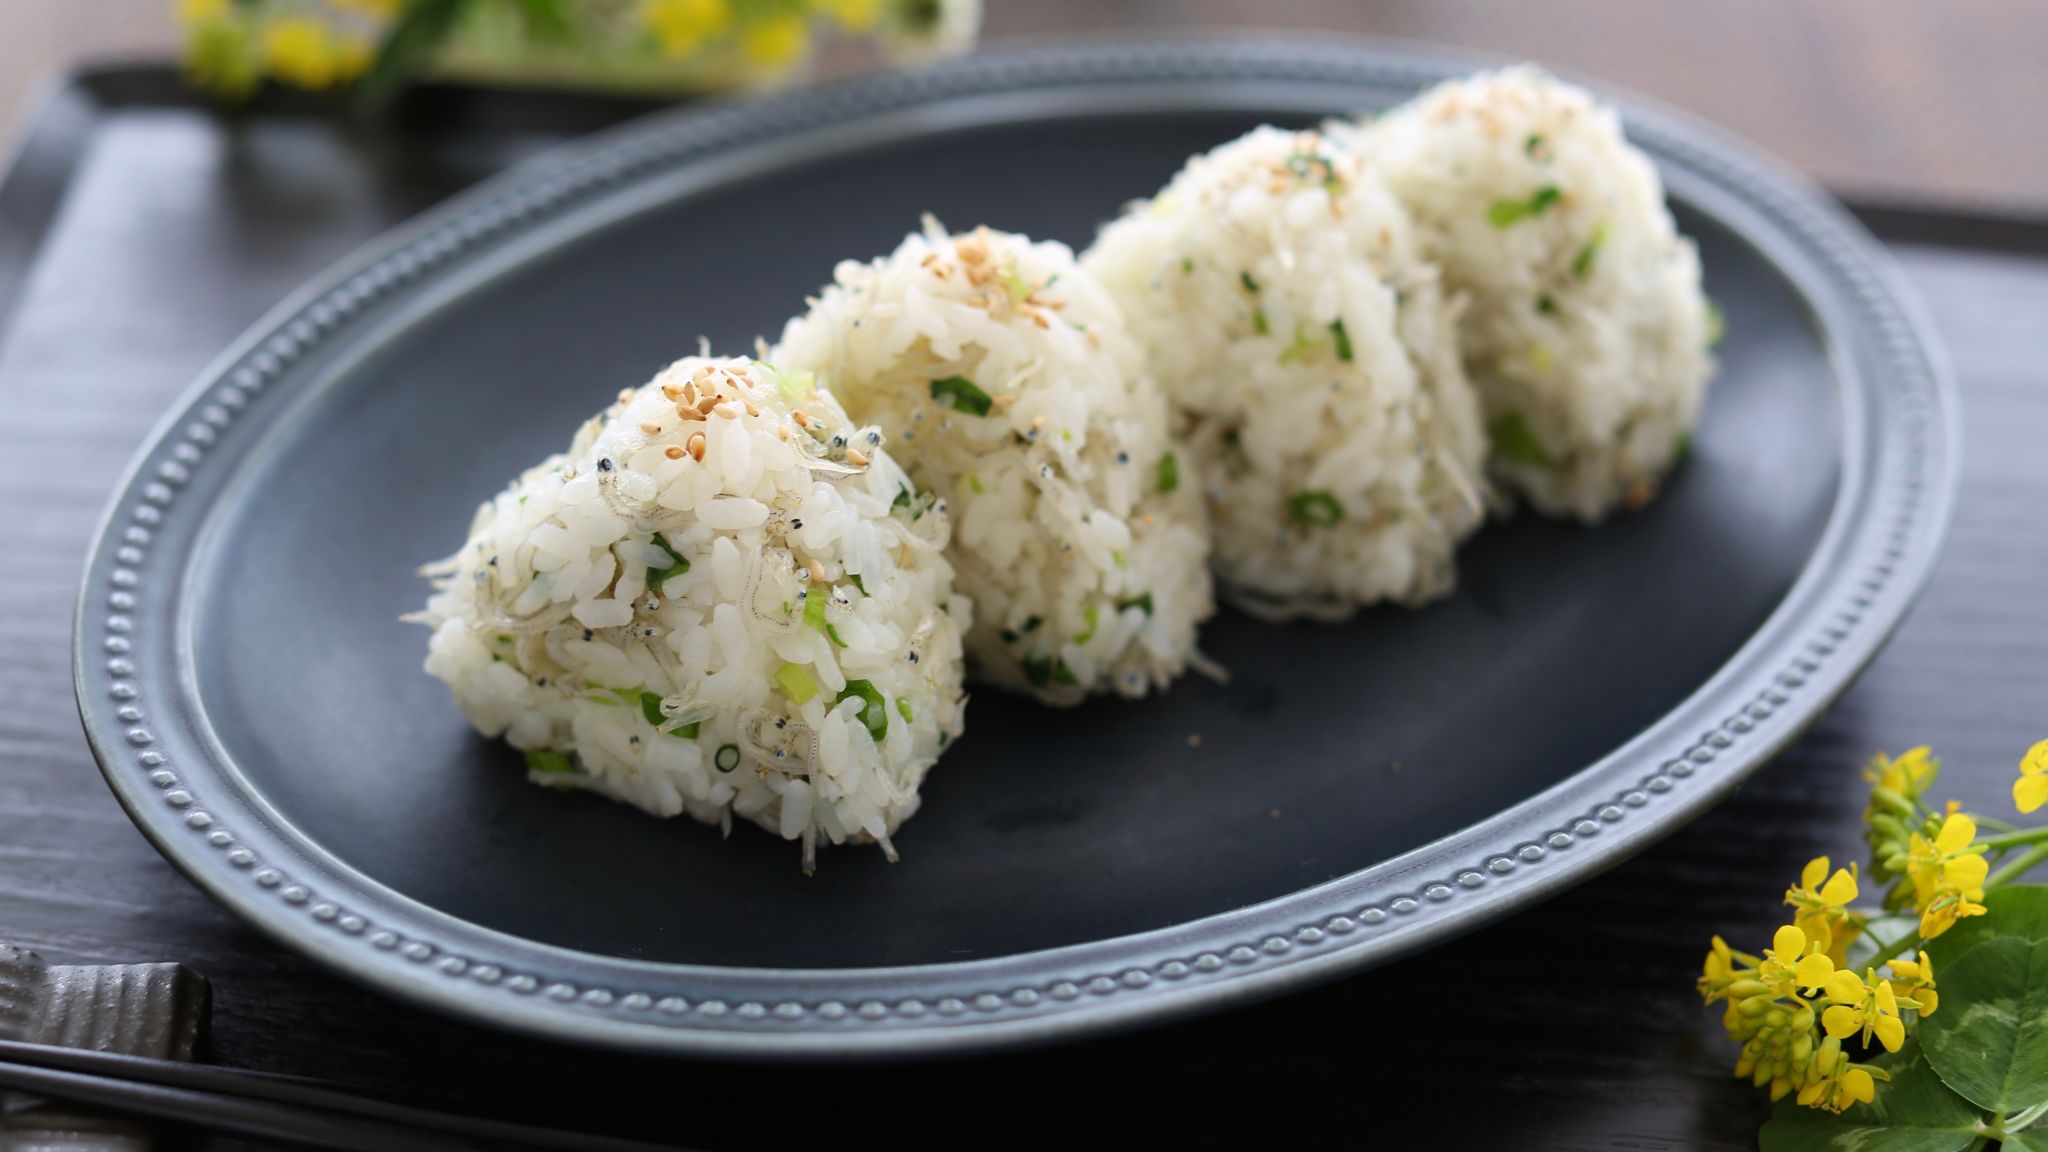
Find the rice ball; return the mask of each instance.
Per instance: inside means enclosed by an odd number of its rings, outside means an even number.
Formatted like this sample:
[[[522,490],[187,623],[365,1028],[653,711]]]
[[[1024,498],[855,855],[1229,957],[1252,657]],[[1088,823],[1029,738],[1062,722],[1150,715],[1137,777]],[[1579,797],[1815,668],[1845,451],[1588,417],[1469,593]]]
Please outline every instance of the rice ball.
[[[1641,507],[1688,448],[1712,365],[1708,349],[1718,324],[1704,295],[1694,244],[1677,233],[1652,162],[1625,140],[1617,115],[1583,90],[1524,66],[1440,85],[1368,127],[1364,144],[1388,184],[1421,226],[1449,289],[1470,297],[1459,326],[1465,366],[1480,397],[1491,434],[1493,474],[1543,512],[1597,522],[1619,505]]]
[[[1264,617],[1340,618],[1373,601],[1426,602],[1454,587],[1454,549],[1484,520],[1484,432],[1454,344],[1456,318],[1418,244],[1408,216],[1359,155],[1324,134],[1263,127],[1190,161],[1165,189],[1106,227],[1082,261],[1115,296],[1149,361],[1188,424],[1191,451],[1211,508],[1217,576],[1238,604]]]
[[[1145,372],[1114,304],[1065,246],[983,228],[951,236],[930,219],[892,254],[871,263],[843,262],[807,314],[789,322],[774,356],[789,369],[813,372],[840,396],[857,418],[880,425],[905,467],[951,510],[955,529],[949,555],[977,612],[965,642],[979,675],[999,686],[1066,706],[1094,691],[1136,697],[1167,685],[1195,659],[1195,627],[1212,612],[1207,524],[1189,459],[1172,437],[1166,399]]]
[[[433,628],[425,670],[447,683],[475,728],[523,750],[534,783],[595,791],[665,817],[682,813],[729,829],[734,814],[801,844],[807,870],[819,842],[875,841],[894,859],[890,836],[918,808],[920,783],[945,746],[962,733],[962,630],[971,615],[944,556],[949,518],[812,379],[755,361],[693,357],[679,361],[584,425],[566,453],[546,458],[479,509],[462,549],[428,570],[437,589],[415,619]]]

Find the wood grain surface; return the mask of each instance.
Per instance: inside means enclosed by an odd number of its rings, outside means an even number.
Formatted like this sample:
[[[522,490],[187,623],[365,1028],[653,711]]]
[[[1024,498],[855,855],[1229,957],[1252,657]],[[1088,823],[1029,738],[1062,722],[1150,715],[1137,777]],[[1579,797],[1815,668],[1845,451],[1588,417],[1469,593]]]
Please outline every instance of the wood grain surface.
[[[1209,1144],[1228,1131],[1286,1143],[1325,1130],[1379,1148],[1678,1149],[1750,1146],[1765,1110],[1760,1096],[1728,1076],[1733,1054],[1690,988],[1711,931],[1756,946],[1781,919],[1778,896],[1810,855],[1855,849],[1860,762],[1876,749],[1931,742],[1949,763],[1940,793],[2000,812],[2019,753],[2048,732],[2048,380],[2048,260],[1921,245],[1898,253],[1949,345],[1962,385],[1967,434],[1962,496],[1947,554],[1917,610],[1865,677],[1801,741],[1720,808],[1640,858],[1536,910],[1395,966],[1277,1002],[1113,1039],[1015,1055],[907,1065],[738,1065],[616,1057],[514,1038],[425,1015],[354,988],[244,928],[170,868],[129,824],[100,779],[79,732],[70,683],[71,610],[82,553],[119,470],[173,397],[225,343],[307,275],[381,228],[537,145],[537,137],[438,126],[395,139],[287,119],[237,125],[145,104],[102,116],[25,281],[0,345],[0,499],[14,531],[0,554],[0,935],[59,962],[182,961],[209,976],[216,990],[212,1058],[226,1064],[319,1078],[405,1101],[712,1148],[817,1143],[857,1130],[905,1147],[949,1147],[978,1138]]]

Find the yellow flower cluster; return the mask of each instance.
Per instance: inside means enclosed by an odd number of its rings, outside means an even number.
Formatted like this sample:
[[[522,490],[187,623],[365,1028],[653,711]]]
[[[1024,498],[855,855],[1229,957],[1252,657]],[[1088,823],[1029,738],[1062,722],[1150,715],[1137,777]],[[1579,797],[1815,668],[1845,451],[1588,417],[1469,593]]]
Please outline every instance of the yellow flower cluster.
[[[2022,813],[2032,813],[2048,801],[2048,738],[2032,746],[2023,758],[2020,767],[2021,775],[2012,788],[2016,808]]]
[[[319,91],[352,81],[369,67],[374,55],[373,43],[360,33],[373,30],[366,25],[388,21],[398,8],[398,0],[327,0],[327,6],[305,5],[273,12],[255,7],[239,7],[228,0],[180,0],[177,12],[188,38],[185,66],[189,76],[201,86],[231,98],[246,98],[266,75],[291,86]],[[340,20],[325,18],[338,13]]]
[[[729,40],[751,65],[778,71],[805,57],[811,47],[813,19],[822,18],[845,32],[858,35],[874,31],[883,13],[883,0],[811,0],[807,3],[749,4],[741,0],[642,0],[640,19],[666,56],[685,59]]]
[[[1882,1069],[1851,1061],[1842,1044],[1854,1035],[1867,1047],[1873,1039],[1887,1051],[1897,1051],[1905,1039],[1904,1009],[1931,1015],[1938,1002],[1931,962],[1923,951],[1917,961],[1893,960],[1886,979],[1867,967],[1861,975],[1830,958],[1828,935],[1813,936],[1795,924],[1780,927],[1761,958],[1735,951],[1715,935],[1697,984],[1707,1004],[1724,1003],[1723,1026],[1741,1047],[1734,1073],[1768,1089],[1773,1101],[1794,1093],[1798,1104],[1840,1112],[1854,1103],[1873,1100],[1876,1080],[1889,1078]],[[1825,858],[1809,864],[1803,889],[1813,889],[1828,872]]]

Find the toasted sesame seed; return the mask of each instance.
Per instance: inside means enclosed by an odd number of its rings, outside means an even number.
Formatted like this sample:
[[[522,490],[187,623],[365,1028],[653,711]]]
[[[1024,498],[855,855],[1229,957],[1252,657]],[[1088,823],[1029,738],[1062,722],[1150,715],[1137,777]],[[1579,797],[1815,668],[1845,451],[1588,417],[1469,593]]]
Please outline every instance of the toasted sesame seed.
[[[692,459],[699,462],[703,460],[707,443],[706,438],[702,432],[692,433],[687,442],[687,450]]]
[[[793,421],[800,427],[809,427],[809,419],[802,409],[797,409],[792,411],[791,416]]]
[[[856,467],[866,467],[869,462],[868,458],[858,450],[849,448],[846,453],[846,460]]]
[[[622,389],[617,396],[618,402],[622,404],[630,402],[634,398],[635,392],[631,389]]]
[[[777,433],[780,440],[787,442],[791,439],[791,432],[786,424],[777,425]]]
[[[750,417],[758,417],[760,414],[760,410],[756,404],[750,399],[744,401],[744,406],[747,412]]]
[[[700,415],[708,415],[721,403],[716,395],[708,395],[701,398],[695,408]]]
[[[662,430],[660,425],[652,421],[642,421],[639,425],[640,430],[645,434],[651,436],[658,435]]]
[[[664,450],[664,454],[667,459],[676,460],[683,458],[686,453],[684,449],[678,446],[671,445]]]
[[[673,383],[662,384],[661,390],[665,398],[671,401],[679,399],[683,393],[683,387]]]

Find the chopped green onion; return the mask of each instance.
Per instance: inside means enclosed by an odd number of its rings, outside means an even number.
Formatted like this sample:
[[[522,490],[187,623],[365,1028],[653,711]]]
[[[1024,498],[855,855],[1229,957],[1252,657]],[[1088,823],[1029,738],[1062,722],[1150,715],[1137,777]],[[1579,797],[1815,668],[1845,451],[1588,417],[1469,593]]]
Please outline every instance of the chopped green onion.
[[[898,697],[896,701],[897,711],[907,723],[914,723],[912,705],[906,697]]]
[[[1184,258],[1181,262],[1181,267],[1184,274],[1190,274],[1194,271],[1195,263],[1192,258]]]
[[[834,625],[827,623],[825,626],[825,632],[834,645],[842,649],[848,647],[847,643],[838,634]]]
[[[827,604],[828,595],[820,589],[806,592],[804,618],[806,624],[814,629],[822,631],[826,628],[825,612]]]
[[[1546,185],[1524,200],[1501,200],[1493,202],[1488,209],[1489,224],[1498,229],[1507,228],[1523,220],[1542,214],[1561,199],[1563,192],[1555,185]]]
[[[1305,334],[1297,332],[1295,339],[1279,354],[1278,363],[1287,364],[1305,355],[1316,346],[1316,342]]]
[[[1685,460],[1691,454],[1693,439],[1690,432],[1681,432],[1676,438],[1674,443],[1673,460],[1674,465]]]
[[[1176,454],[1169,451],[1160,458],[1157,467],[1157,488],[1160,493],[1167,493],[1176,490],[1179,483],[1179,477]]]
[[[888,719],[885,695],[869,681],[864,679],[848,680],[846,687],[835,700],[835,705],[851,698],[860,698],[864,703],[859,713],[860,720],[875,741],[880,742],[887,733]]]
[[[1255,294],[1260,293],[1260,287],[1248,271],[1241,271],[1240,276],[1241,283],[1246,291]]]
[[[1333,322],[1330,327],[1334,339],[1336,354],[1339,360],[1343,362],[1352,362],[1354,358],[1354,350],[1343,321],[1340,319]]]
[[[664,722],[666,718],[661,710],[660,705],[661,698],[652,692],[638,692],[639,703],[642,714],[649,724],[658,727]]]
[[[1552,315],[1557,311],[1554,299],[1547,293],[1543,293],[1538,296],[1536,303],[1536,310],[1543,315]]]
[[[531,772],[546,774],[569,774],[575,769],[569,756],[560,752],[542,749],[531,749],[524,752],[525,763]]]
[[[1257,334],[1266,335],[1270,333],[1270,328],[1265,312],[1261,309],[1254,311],[1252,316],[1253,326]]]
[[[813,390],[815,383],[815,373],[806,371],[797,373],[783,374],[777,373],[776,378],[779,389],[785,398],[795,400],[807,395]]]
[[[1154,605],[1152,595],[1147,592],[1134,597],[1118,602],[1117,607],[1119,612],[1133,608],[1139,608],[1147,617],[1154,613]]]
[[[1595,227],[1587,242],[1575,256],[1571,267],[1572,275],[1578,279],[1584,279],[1590,271],[1598,251],[1605,241],[1608,233],[1608,225],[1604,221]]]
[[[1296,522],[1312,527],[1332,527],[1343,519],[1342,507],[1330,492],[1318,490],[1298,492],[1289,498],[1289,514]]]
[[[672,578],[687,573],[691,566],[688,560],[680,556],[675,548],[666,540],[662,534],[657,532],[652,537],[652,543],[669,556],[670,565],[658,572],[651,573],[648,578],[648,586],[659,592],[664,589],[667,581]]]
[[[1126,553],[1121,550],[1112,550],[1112,560],[1116,567],[1120,569],[1128,567],[1128,558]]]
[[[1013,262],[1007,262],[1000,269],[998,275],[1005,288],[1014,300],[1020,303],[1025,301],[1032,295],[1033,287],[1020,273]]]
[[[1509,461],[1540,467],[1551,467],[1555,462],[1522,413],[1510,411],[1490,422],[1488,429],[1496,454]]]
[[[892,502],[891,508],[908,507],[912,504],[912,492],[907,486],[899,485],[899,492]]]
[[[714,756],[714,765],[720,773],[730,773],[739,766],[741,759],[740,749],[734,744],[724,744],[719,747]]]
[[[1074,637],[1074,642],[1079,645],[1084,645],[1097,633],[1099,620],[1099,606],[1091,603],[1084,611],[1085,629]]]
[[[972,381],[964,377],[955,375],[930,382],[930,396],[934,401],[978,417],[986,416],[992,408],[992,398]]]
[[[1547,159],[1544,135],[1532,133],[1526,138],[1524,147],[1526,155],[1538,159]]]
[[[1717,301],[1709,297],[1705,299],[1706,319],[1706,345],[1711,348],[1719,344],[1725,334],[1725,317]]]
[[[776,672],[775,679],[792,702],[800,706],[806,703],[818,693],[818,686],[809,672],[801,665],[785,663]]]
[[[846,577],[864,596],[866,594],[864,583],[860,575],[852,573],[847,573]]]
[[[967,473],[964,477],[965,481],[970,489],[977,494],[985,493],[986,490],[982,481],[976,473]]]

